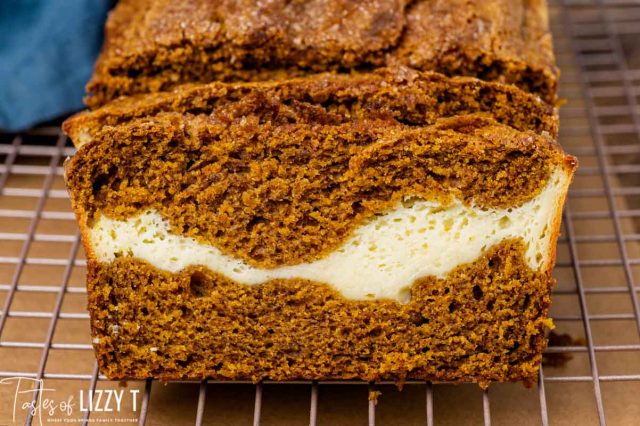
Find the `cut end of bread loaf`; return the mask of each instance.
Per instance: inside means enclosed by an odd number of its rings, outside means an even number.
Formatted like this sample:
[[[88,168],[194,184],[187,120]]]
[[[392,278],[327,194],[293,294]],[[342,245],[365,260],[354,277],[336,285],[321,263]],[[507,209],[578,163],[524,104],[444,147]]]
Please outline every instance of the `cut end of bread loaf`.
[[[65,165],[65,176],[87,254],[89,306],[100,370],[110,378],[290,380],[295,379],[429,380],[473,381],[485,386],[492,380],[534,382],[545,344],[556,245],[562,208],[576,164],[554,140],[558,122],[554,108],[518,89],[468,78],[454,78],[402,69],[365,74],[316,76],[268,83],[214,84],[179,87],[174,92],[123,99],[92,112],[80,114],[64,124],[79,150]]]

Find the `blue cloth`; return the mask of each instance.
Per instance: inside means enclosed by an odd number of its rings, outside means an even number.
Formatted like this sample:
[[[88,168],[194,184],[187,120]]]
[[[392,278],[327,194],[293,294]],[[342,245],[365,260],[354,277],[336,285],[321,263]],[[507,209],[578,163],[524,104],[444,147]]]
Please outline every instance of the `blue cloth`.
[[[27,128],[39,122],[49,120],[82,108],[82,100],[85,85],[89,79],[102,42],[104,22],[112,0],[0,0],[0,129],[15,131]]]

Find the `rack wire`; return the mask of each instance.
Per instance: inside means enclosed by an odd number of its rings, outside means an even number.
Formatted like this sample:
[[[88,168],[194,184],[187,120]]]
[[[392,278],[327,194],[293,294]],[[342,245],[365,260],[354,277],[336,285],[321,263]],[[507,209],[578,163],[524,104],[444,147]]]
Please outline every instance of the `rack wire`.
[[[519,385],[494,384],[485,392],[474,386],[408,382],[401,393],[392,384],[355,382],[227,383],[213,381],[158,383],[152,381],[128,383],[129,389],[141,391],[137,410],[130,408],[123,421],[153,424],[355,424],[486,424],[512,423],[533,424],[640,424],[640,408],[636,398],[640,390],[640,143],[640,2],[625,0],[558,0],[551,2],[550,13],[558,61],[562,70],[561,96],[568,101],[561,111],[561,142],[567,151],[579,156],[581,164],[565,210],[556,271],[557,280],[552,313],[558,333],[571,336],[551,342],[546,355],[551,362],[541,369],[537,389],[526,390]],[[62,161],[75,152],[56,124],[17,134],[0,133],[0,378],[22,377],[44,381],[66,391],[118,388],[99,373],[92,356],[84,282],[85,262],[62,176]],[[39,413],[25,413],[16,419],[6,403],[14,394],[0,386],[0,422],[40,422]],[[103,413],[84,411],[77,421],[82,424],[117,417],[118,413]],[[37,388],[28,398],[43,397]]]

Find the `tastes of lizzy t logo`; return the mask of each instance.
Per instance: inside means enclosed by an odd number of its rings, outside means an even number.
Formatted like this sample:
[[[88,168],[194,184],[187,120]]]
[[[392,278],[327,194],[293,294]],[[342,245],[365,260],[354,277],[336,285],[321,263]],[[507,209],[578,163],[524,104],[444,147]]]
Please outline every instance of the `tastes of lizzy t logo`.
[[[121,413],[125,403],[133,416],[137,415],[138,405],[137,397],[139,393],[138,389],[79,390],[77,394],[71,394],[61,397],[56,394],[56,389],[43,386],[45,380],[22,377],[12,377],[0,379],[0,387],[12,387],[13,401],[5,401],[13,406],[0,408],[4,409],[9,408],[12,418],[12,422],[16,424],[21,423],[29,413],[37,424],[52,423],[65,423],[81,421],[85,413],[89,411],[93,412],[114,413],[114,420],[120,423],[137,422],[137,418],[128,418]],[[108,422],[108,419],[100,419],[100,423]],[[0,424],[4,424],[4,419],[0,419]]]

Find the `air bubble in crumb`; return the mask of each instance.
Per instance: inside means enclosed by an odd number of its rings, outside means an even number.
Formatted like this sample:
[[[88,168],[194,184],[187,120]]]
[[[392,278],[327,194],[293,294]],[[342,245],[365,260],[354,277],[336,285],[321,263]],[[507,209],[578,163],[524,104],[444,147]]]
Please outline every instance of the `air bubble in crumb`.
[[[511,221],[511,219],[507,216],[506,215],[502,217],[499,222],[499,226],[501,229],[505,229],[510,225]]]

